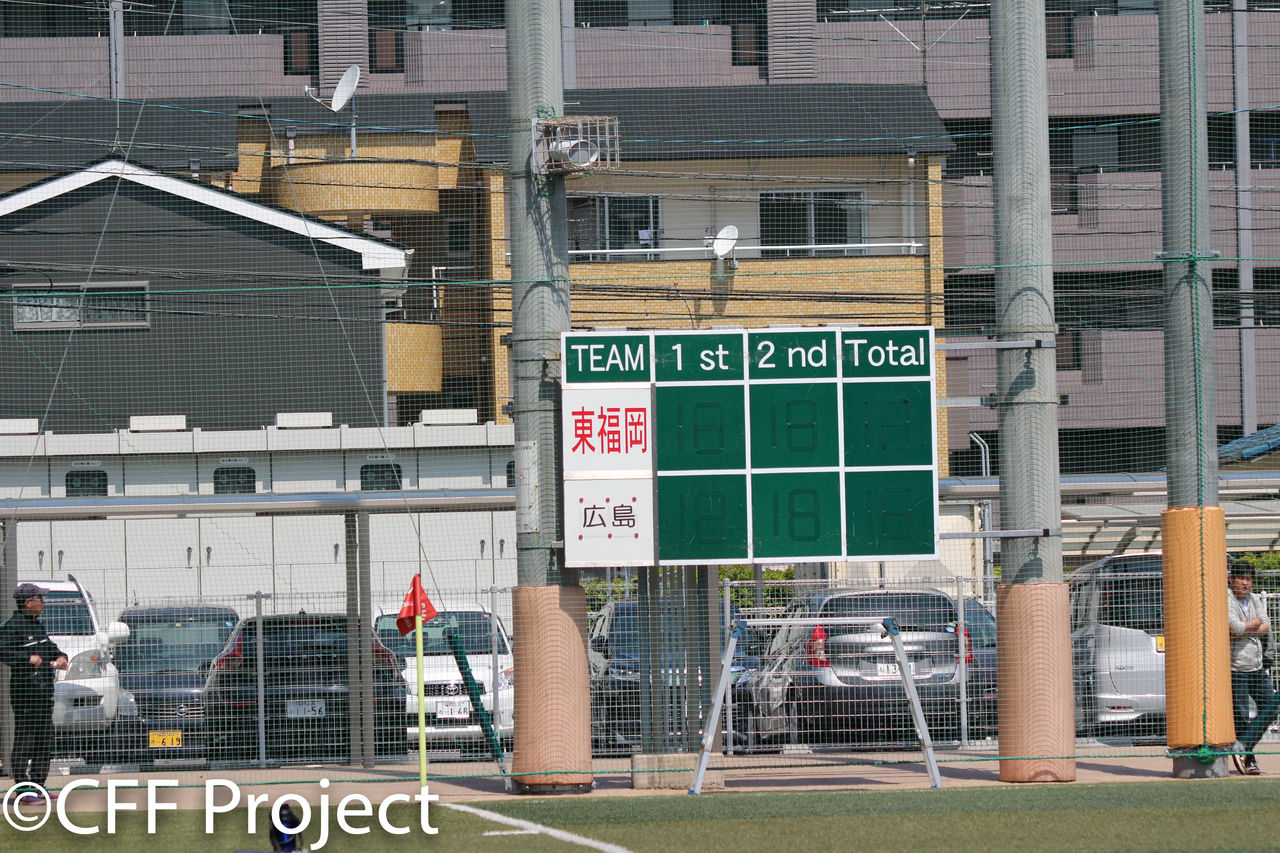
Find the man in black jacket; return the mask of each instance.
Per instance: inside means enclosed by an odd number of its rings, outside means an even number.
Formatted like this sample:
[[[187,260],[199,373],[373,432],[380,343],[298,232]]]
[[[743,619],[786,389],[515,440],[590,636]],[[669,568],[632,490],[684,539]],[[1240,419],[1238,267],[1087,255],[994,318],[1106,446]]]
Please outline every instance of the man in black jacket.
[[[57,669],[66,669],[67,657],[50,639],[39,618],[44,608],[43,594],[47,591],[31,583],[20,583],[14,593],[18,611],[0,628],[0,660],[10,668],[10,701],[15,722],[14,741],[10,763],[15,783],[30,782],[43,787],[47,779],[53,743],[53,692]]]

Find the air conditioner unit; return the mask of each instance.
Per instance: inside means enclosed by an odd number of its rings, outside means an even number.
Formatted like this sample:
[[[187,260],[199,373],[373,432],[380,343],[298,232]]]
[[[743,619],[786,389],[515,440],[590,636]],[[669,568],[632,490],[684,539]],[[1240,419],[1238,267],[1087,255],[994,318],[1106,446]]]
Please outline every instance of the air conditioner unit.
[[[557,118],[534,118],[532,122],[533,164],[536,172],[543,174],[557,174],[614,169],[619,165],[620,155],[617,117],[596,116],[569,116]]]

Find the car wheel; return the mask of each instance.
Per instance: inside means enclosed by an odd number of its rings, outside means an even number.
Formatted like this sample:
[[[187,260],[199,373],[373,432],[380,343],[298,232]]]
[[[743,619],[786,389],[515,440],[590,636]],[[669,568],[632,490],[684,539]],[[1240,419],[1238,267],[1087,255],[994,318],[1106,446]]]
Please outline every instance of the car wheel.
[[[789,724],[788,742],[794,745],[811,744],[815,742],[817,725],[816,720],[811,708],[801,700],[796,692],[792,691],[786,707],[786,712]]]
[[[740,730],[744,740],[743,751],[757,753],[778,752],[782,751],[782,739],[774,737],[767,737],[760,732],[761,720],[751,707],[745,707],[744,716]],[[788,716],[795,719],[789,707]]]

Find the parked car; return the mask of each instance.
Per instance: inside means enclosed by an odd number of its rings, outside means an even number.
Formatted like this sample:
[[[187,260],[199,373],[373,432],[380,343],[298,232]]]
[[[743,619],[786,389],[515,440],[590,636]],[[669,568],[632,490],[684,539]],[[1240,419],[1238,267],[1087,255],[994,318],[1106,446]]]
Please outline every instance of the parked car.
[[[496,734],[504,740],[513,737],[515,693],[512,643],[501,620],[482,607],[445,610],[423,626],[424,666],[424,691],[427,741],[435,743],[447,743],[487,752],[484,734],[446,635],[446,629],[452,624],[460,636],[470,669],[478,684],[483,705],[489,711]],[[418,741],[418,717],[416,641],[413,634],[401,636],[396,626],[396,615],[379,616],[375,623],[375,634],[403,663],[403,676],[407,687],[406,710],[409,715],[407,733],[411,744]]]
[[[601,755],[630,753],[641,747],[644,737],[641,631],[639,601],[630,599],[609,601],[596,614],[589,633],[589,651],[593,752]],[[657,670],[650,676],[650,736],[661,739],[663,748],[681,746],[695,749],[701,738],[701,717],[709,711],[715,684],[702,678],[704,664],[709,675],[713,656],[718,663],[728,639],[728,629],[723,626],[712,640],[716,645],[701,652],[690,645],[689,613],[664,601],[656,618],[653,658]],[[760,641],[756,632],[748,630],[740,635],[732,663],[731,681],[738,681],[758,667]],[[737,621],[739,611],[735,607],[729,621]]]
[[[810,622],[778,629],[759,669],[735,685],[735,718],[750,749],[793,742],[830,743],[899,743],[916,738],[910,707],[892,640],[877,623],[887,616],[896,619],[929,732],[936,741],[960,737],[962,714],[967,714],[970,736],[993,733],[996,725],[996,625],[989,611],[974,599],[964,598],[964,623],[961,629],[957,600],[936,588],[812,592],[799,596],[789,606],[783,616]],[[844,625],[820,621],[845,617],[875,617],[876,625]]]
[[[37,579],[30,581],[48,590],[44,595],[45,607],[40,620],[53,641],[68,657],[68,669],[59,672],[55,686],[53,719],[56,750],[61,754],[79,755],[90,763],[99,763],[107,757],[112,742],[137,719],[138,712],[132,696],[122,685],[111,655],[114,647],[129,637],[129,627],[120,621],[105,622],[101,618],[92,597],[72,575],[64,581]]]
[[[1163,613],[1163,572],[1161,551],[1109,556],[1076,569],[1067,577],[1070,596],[1077,730],[1083,732],[1124,732],[1160,736],[1164,734],[1166,703],[1164,672],[1165,644]],[[1228,556],[1229,565],[1235,563],[1236,557]],[[1223,608],[1228,593],[1223,589]]]
[[[123,685],[135,697],[140,717],[131,734],[120,741],[121,756],[144,763],[165,759],[199,759],[205,757],[205,712],[203,694],[210,663],[223,649],[240,617],[232,608],[203,605],[165,607],[134,607],[121,612],[120,620],[129,626],[130,637],[116,648],[115,661]]]
[[[264,718],[267,760],[337,758],[349,755],[351,742],[349,698],[347,615],[303,613],[262,616]],[[237,623],[223,651],[213,659],[204,688],[208,755],[214,760],[240,760],[258,757],[258,632],[255,617]],[[405,687],[399,660],[374,637],[371,649],[375,751],[385,756],[405,753],[404,717]]]

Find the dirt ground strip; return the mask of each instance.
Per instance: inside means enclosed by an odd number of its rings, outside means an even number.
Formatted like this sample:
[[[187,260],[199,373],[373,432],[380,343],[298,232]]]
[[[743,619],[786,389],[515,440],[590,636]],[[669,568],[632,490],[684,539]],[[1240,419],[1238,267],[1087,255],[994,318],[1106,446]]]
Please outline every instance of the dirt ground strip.
[[[288,792],[318,806],[325,797],[332,804],[349,794],[361,794],[375,803],[395,793],[410,796],[419,792],[417,763],[360,768],[340,765],[221,769],[157,769],[142,773],[127,767],[105,768],[109,773],[83,773],[79,767],[55,767],[47,786],[52,790],[66,789],[67,811],[106,811],[109,797],[146,809],[149,781],[157,788],[152,797],[181,809],[207,809],[211,800],[223,806],[232,795],[232,784],[245,804],[250,795],[266,795],[268,803]],[[722,775],[724,787],[704,786],[704,796],[718,792],[896,790],[930,787],[928,770],[920,752],[870,752],[829,755],[729,756],[713,756],[710,767]],[[1075,759],[1076,783],[1173,780],[1173,763],[1162,746],[1112,748],[1099,744],[1095,749],[1083,744]],[[509,791],[500,776],[479,776],[493,765],[458,762],[430,762],[427,789],[442,802],[465,802],[519,796]],[[688,790],[697,756],[688,756],[688,762],[677,762],[666,787],[637,789],[633,787],[628,759],[597,759],[594,764],[594,789],[589,793],[564,796],[598,797],[666,795]],[[943,787],[1000,785],[1000,759],[991,749],[942,752],[937,756]],[[1280,773],[1280,755],[1260,754],[1259,759],[1264,775]],[[532,793],[560,793],[536,788]]]

